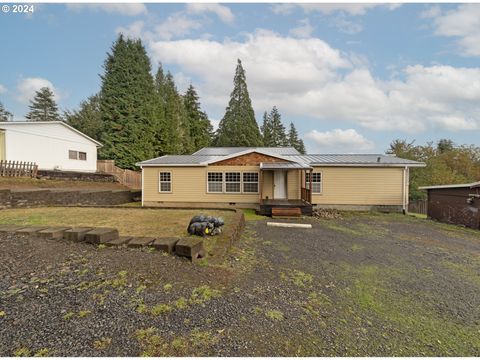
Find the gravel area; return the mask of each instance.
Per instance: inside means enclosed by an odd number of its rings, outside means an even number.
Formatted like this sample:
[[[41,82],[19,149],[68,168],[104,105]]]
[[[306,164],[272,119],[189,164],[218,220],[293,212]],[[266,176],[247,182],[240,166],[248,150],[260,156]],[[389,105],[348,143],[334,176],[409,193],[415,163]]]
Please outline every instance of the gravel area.
[[[248,222],[242,238],[230,252],[223,265],[209,265],[207,261],[194,265],[184,259],[145,249],[115,249],[62,241],[33,239],[0,233],[0,355],[99,356],[318,356],[442,355],[480,356],[480,232],[397,215],[347,214],[341,219],[324,220],[310,219],[300,220],[313,224],[313,229],[267,228],[265,220]]]

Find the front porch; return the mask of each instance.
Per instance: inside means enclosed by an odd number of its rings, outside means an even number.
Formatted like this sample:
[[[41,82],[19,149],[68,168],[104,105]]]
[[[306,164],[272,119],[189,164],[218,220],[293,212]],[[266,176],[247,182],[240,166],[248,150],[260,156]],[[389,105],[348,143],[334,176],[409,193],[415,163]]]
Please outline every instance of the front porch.
[[[311,181],[313,168],[308,165],[295,162],[260,163],[260,177],[259,181],[260,197],[260,209],[259,214],[267,216],[272,216],[272,209],[285,210],[291,209],[293,213],[297,212],[298,214],[312,216],[312,194],[310,190],[312,187]],[[307,173],[311,174],[307,183]]]

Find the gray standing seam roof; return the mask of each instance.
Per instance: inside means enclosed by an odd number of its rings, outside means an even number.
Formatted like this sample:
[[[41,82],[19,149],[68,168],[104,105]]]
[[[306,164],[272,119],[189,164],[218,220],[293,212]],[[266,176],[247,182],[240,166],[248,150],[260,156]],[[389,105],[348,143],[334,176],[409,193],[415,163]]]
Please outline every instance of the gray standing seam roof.
[[[256,150],[274,155],[301,155],[295,148],[291,147],[204,147],[191,155],[204,155],[225,156],[249,150]]]

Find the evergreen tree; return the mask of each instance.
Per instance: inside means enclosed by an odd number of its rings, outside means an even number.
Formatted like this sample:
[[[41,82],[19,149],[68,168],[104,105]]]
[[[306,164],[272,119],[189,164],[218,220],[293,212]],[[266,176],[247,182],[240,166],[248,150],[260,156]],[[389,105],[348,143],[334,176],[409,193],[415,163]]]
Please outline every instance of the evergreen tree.
[[[65,121],[70,125],[94,139],[100,141],[103,128],[102,117],[100,106],[100,98],[98,94],[96,94],[81,102],[80,105],[80,109],[72,112],[67,110],[64,114]]]
[[[12,113],[11,113],[5,109],[3,104],[4,103],[0,102],[0,121],[4,122],[9,121],[12,117],[13,116]]]
[[[188,128],[186,112],[182,97],[178,92],[172,75],[169,71],[165,78],[164,91],[165,89],[165,127],[163,130],[163,135],[166,140],[165,143],[164,153],[169,154],[187,154],[193,152],[193,147]]]
[[[302,139],[299,138],[298,133],[292,121],[290,124],[290,129],[288,135],[288,144],[293,147],[302,154],[306,153],[304,144]]]
[[[283,146],[287,146],[288,142],[287,137],[285,132],[285,128],[281,121],[281,116],[276,107],[274,106],[271,111],[269,117],[270,117],[271,131],[271,146],[278,147]]]
[[[140,40],[124,39],[123,35],[120,35],[107,55],[104,65],[105,73],[101,76],[102,82],[100,97],[100,107],[103,126],[101,141],[104,145],[100,150],[100,156],[105,159],[114,159],[119,167],[125,168],[136,169],[135,162],[151,158],[155,155],[155,131],[156,127],[155,108],[155,93],[154,82],[151,72],[151,65],[143,45]]]
[[[215,146],[262,146],[262,138],[255,117],[247,87],[245,72],[243,68],[240,60],[238,60],[234,78],[234,88],[231,94],[229,103],[224,116],[220,122],[216,137]]]
[[[167,152],[165,150],[168,146],[169,139],[165,136],[166,124],[165,112],[166,110],[166,92],[165,88],[166,84],[166,81],[162,66],[163,65],[159,64],[155,77],[155,107],[154,111],[155,121],[155,127],[154,131],[155,137],[154,148],[156,156],[164,155]]]
[[[261,127],[261,131],[263,139],[263,145],[267,147],[269,147],[273,146],[272,131],[271,117],[268,115],[266,111],[265,110],[263,117],[263,122]]]
[[[25,117],[30,121],[56,121],[60,120],[60,116],[58,112],[58,107],[54,99],[54,94],[48,87],[44,87],[37,91],[36,92],[34,99],[30,101],[30,106],[29,104],[30,111]]]
[[[192,84],[190,85],[184,96],[184,101],[186,113],[186,117],[190,138],[193,144],[194,150],[195,151],[199,149],[210,145],[213,133],[213,128],[207,114],[201,110],[198,94]]]

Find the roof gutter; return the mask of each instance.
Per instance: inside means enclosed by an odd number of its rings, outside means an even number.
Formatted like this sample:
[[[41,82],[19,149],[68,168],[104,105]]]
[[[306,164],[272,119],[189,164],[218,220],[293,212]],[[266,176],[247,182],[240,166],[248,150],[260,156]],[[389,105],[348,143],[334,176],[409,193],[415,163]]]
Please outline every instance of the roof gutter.
[[[361,163],[363,164],[355,163],[311,163],[308,165],[312,166],[323,167],[396,167],[400,168],[409,167],[426,167],[426,164],[422,163],[415,164],[411,164],[399,163],[395,164],[377,163]]]

